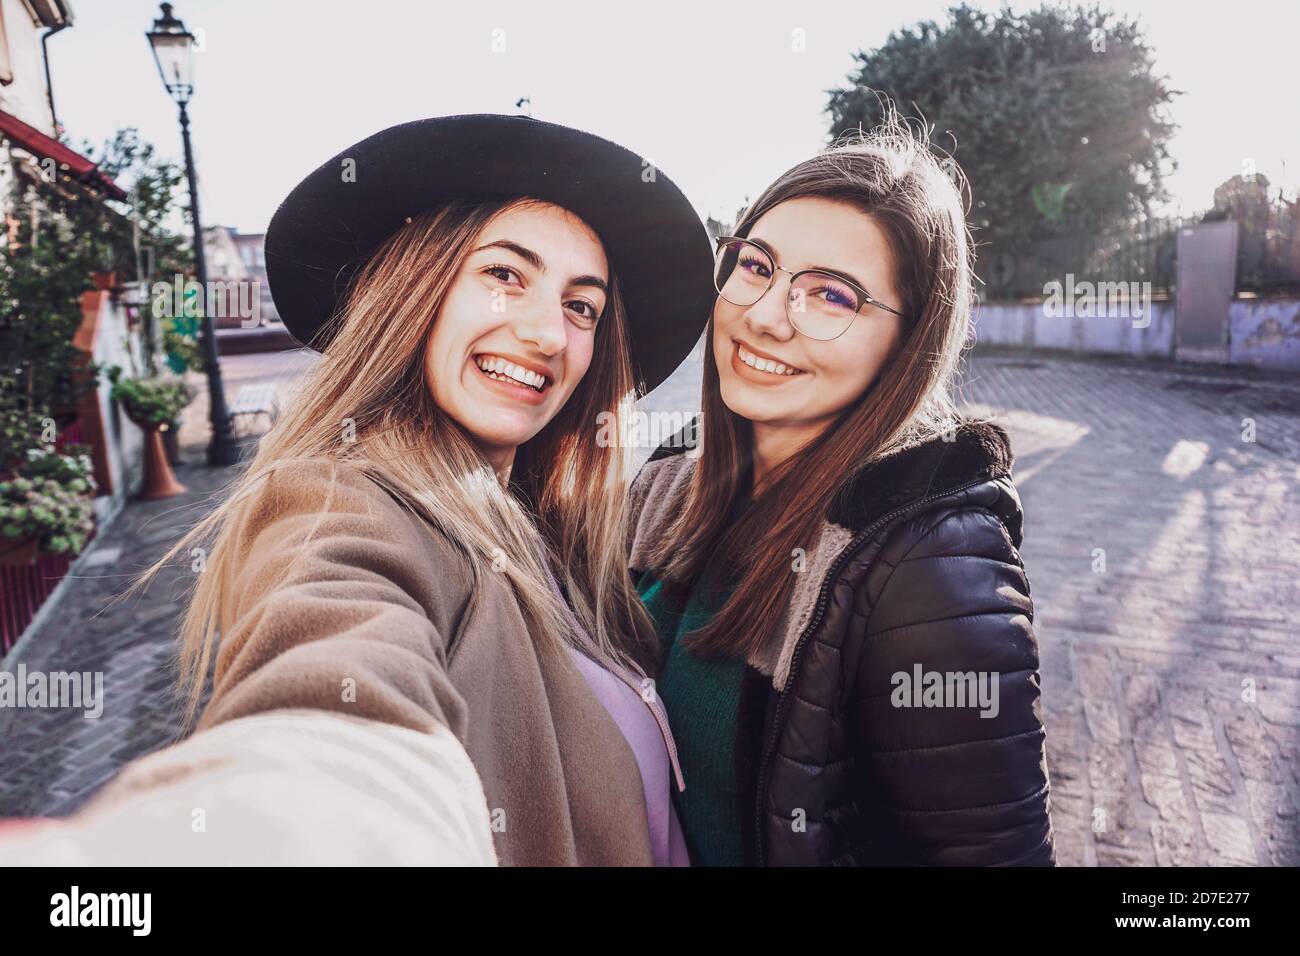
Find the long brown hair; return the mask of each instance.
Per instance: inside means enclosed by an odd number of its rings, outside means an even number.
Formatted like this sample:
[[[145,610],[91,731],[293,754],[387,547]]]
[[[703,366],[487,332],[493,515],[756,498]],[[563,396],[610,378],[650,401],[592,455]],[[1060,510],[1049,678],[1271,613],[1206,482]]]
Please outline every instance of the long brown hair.
[[[508,489],[466,433],[433,402],[426,378],[426,347],[446,294],[483,228],[498,214],[536,200],[517,198],[479,202],[457,201],[415,217],[387,239],[357,274],[343,308],[331,323],[333,337],[275,425],[261,439],[255,456],[218,508],[175,544],[130,590],[135,590],[178,554],[205,540],[213,542],[179,634],[180,688],[186,697],[185,724],[195,717],[217,637],[231,628],[229,591],[240,559],[236,546],[260,485],[273,470],[299,460],[354,463],[463,550],[477,583],[489,568],[505,575],[516,594],[534,640],[545,649],[560,649],[572,636],[547,581],[542,552],[549,550],[576,617],[610,659],[627,662],[652,638],[652,628],[627,576],[624,547],[625,452],[595,441],[598,412],[626,415],[634,388],[626,318],[616,276],[610,274],[610,296],[598,327],[590,369],[560,413],[518,451]]]
[[[782,174],[745,212],[735,234],[746,237],[759,217],[782,202],[801,197],[822,197],[847,203],[872,217],[888,238],[898,268],[895,284],[902,292],[905,320],[900,343],[875,382],[836,421],[766,476],[749,510],[729,528],[725,523],[744,479],[752,473],[752,426],[723,403],[712,347],[714,321],[709,320],[703,377],[702,447],[684,507],[652,563],[663,578],[691,583],[713,560],[731,571],[735,587],[726,603],[707,625],[689,636],[687,645],[702,655],[751,654],[772,640],[794,589],[793,559],[798,550],[811,551],[835,497],[865,465],[951,430],[958,418],[949,390],[968,332],[973,284],[971,247],[964,211],[962,174],[950,160],[942,165],[931,151],[926,133],[902,122],[891,109],[883,123],[868,133],[854,132]]]

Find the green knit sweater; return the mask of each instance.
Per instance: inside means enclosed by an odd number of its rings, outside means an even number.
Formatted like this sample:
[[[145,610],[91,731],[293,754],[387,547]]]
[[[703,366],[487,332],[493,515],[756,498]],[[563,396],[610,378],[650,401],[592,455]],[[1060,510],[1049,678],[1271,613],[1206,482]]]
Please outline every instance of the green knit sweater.
[[[735,758],[736,735],[744,661],[739,658],[702,660],[684,646],[682,636],[705,625],[727,600],[727,591],[702,582],[688,592],[683,603],[683,590],[647,574],[638,582],[638,591],[651,614],[664,647],[663,664],[656,685],[669,716],[686,787],[673,795],[693,866],[743,866],[742,830]]]
[[[686,648],[682,638],[705,625],[730,598],[732,583],[726,580],[721,561],[706,561],[706,570],[690,588],[660,580],[648,571],[637,582],[637,590],[652,616],[664,648],[663,663],[656,686],[666,708],[679,755],[686,790],[673,794],[693,866],[741,866],[745,864],[741,812],[754,801],[752,781],[739,770],[752,759],[757,741],[741,731],[742,692],[748,666],[742,657],[702,659]],[[743,492],[734,502],[727,517],[727,524],[736,522],[753,501]]]

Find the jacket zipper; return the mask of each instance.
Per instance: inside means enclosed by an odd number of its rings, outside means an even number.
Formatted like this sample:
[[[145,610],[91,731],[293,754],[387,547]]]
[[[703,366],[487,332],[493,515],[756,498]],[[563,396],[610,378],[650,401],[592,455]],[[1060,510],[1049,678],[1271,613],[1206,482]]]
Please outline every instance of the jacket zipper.
[[[645,681],[649,679],[643,670],[633,662],[640,680],[630,675],[617,665],[605,665],[609,670],[631,687],[646,704],[658,724],[666,746],[679,792],[684,791],[685,783],[679,762],[678,753],[665,710],[656,690],[653,690],[654,696],[653,701],[646,701],[644,695]],[[654,681],[649,685],[654,689]]]
[[[779,692],[771,727],[760,756],[756,800],[755,857],[757,866],[764,866],[764,801],[767,785],[768,769],[788,700],[795,682],[803,650],[811,633],[819,626],[824,615],[831,587],[850,557],[883,526],[910,511],[935,500],[962,492],[990,480],[986,477],[974,480],[964,485],[917,500],[884,515],[853,538],[837,556],[822,584],[812,618],[798,637],[791,659],[791,666],[783,689]]]
[[[632,689],[647,707],[658,725],[673,770],[675,782],[679,792],[684,791],[685,784],[677,749],[665,710],[652,680],[650,685],[654,694],[653,700],[646,701],[644,694],[644,681],[649,679],[639,665],[632,661],[638,676],[634,676],[616,662],[606,661],[597,646],[573,613],[562,593],[547,561],[543,558],[543,565],[547,572],[551,585],[572,629],[582,645],[589,651],[589,656]]]

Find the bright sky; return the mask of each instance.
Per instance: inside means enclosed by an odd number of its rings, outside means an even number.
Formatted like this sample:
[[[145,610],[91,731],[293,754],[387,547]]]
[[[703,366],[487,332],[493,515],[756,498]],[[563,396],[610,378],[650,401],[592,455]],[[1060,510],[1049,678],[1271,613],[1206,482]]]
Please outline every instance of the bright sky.
[[[701,213],[730,221],[738,205],[826,141],[825,89],[840,85],[853,66],[851,52],[880,45],[892,30],[926,19],[942,19],[949,0],[749,0],[745,3],[665,2],[454,2],[298,0],[178,0],[174,13],[205,36],[191,109],[204,222],[261,232],[281,199],[304,174],[357,139],[397,122],[449,113],[516,112],[515,101],[527,95],[535,117],[600,133],[651,160],[682,188]],[[1274,184],[1294,191],[1300,179],[1300,116],[1295,103],[1295,38],[1300,35],[1300,5],[1293,0],[1236,0],[1227,6],[1169,0],[1111,0],[1109,8],[1141,18],[1170,86],[1185,93],[1172,106],[1179,132],[1171,145],[1180,167],[1171,180],[1176,209],[1189,213],[1209,206],[1214,187],[1249,161]],[[167,155],[182,155],[174,106],[162,87],[145,37],[159,6],[145,0],[71,0],[76,24],[49,41],[56,106],[75,146],[85,138],[99,143],[121,126],[135,126]],[[767,122],[742,129],[714,115],[709,88],[727,76],[770,98]],[[792,52],[794,30],[806,30],[806,52]]]

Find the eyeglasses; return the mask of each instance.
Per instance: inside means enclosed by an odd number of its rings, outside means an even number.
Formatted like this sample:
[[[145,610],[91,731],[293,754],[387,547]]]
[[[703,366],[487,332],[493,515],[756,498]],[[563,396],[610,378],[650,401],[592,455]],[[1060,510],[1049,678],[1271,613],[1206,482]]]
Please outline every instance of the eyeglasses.
[[[714,274],[715,289],[724,300],[734,305],[745,307],[755,305],[772,286],[778,270],[790,276],[790,290],[786,303],[786,313],[792,326],[803,335],[817,340],[828,341],[839,337],[848,329],[863,307],[869,304],[903,318],[903,313],[882,304],[855,283],[841,276],[817,270],[790,271],[776,265],[768,251],[759,245],[739,237],[719,237]]]

